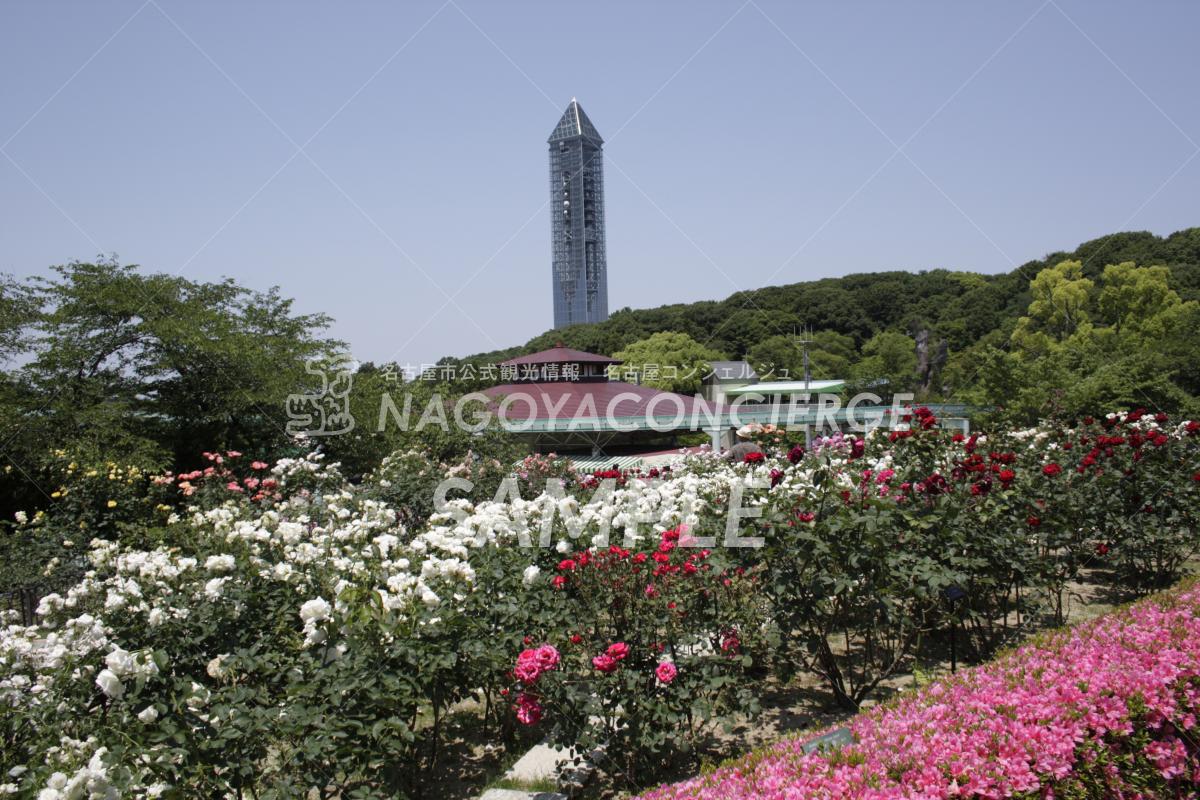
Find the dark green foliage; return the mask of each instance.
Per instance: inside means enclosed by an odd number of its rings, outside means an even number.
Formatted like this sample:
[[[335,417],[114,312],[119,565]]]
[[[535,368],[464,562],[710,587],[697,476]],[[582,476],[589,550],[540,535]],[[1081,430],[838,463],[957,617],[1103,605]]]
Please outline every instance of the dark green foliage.
[[[800,351],[791,341],[801,328],[819,332],[810,350],[814,378],[858,378],[860,385],[882,365],[864,346],[881,334],[923,337],[928,343],[928,364],[909,377],[906,369],[873,376],[891,381],[887,391],[914,391],[920,399],[942,399],[994,405],[1012,419],[1029,422],[1044,414],[1073,413],[1113,404],[1154,407],[1172,411],[1193,408],[1200,386],[1194,353],[1200,344],[1196,309],[1186,303],[1200,299],[1200,228],[1189,228],[1164,237],[1147,232],[1117,233],[1086,242],[1071,252],[1055,252],[1006,273],[989,275],[947,270],[867,273],[739,292],[723,300],[616,311],[607,322],[548,331],[518,348],[466,357],[463,362],[485,363],[561,344],[609,356],[657,332],[685,333],[706,347],[749,361],[761,371],[772,366],[800,376]],[[1170,288],[1185,305],[1167,335],[1146,335],[1064,343],[1062,350],[1042,360],[1015,357],[1009,344],[1019,319],[1029,313],[1032,280],[1045,270],[1066,261],[1080,262],[1082,279],[1094,282],[1097,322],[1110,322],[1100,310],[1099,292],[1107,266],[1131,262],[1138,267],[1166,266]]]

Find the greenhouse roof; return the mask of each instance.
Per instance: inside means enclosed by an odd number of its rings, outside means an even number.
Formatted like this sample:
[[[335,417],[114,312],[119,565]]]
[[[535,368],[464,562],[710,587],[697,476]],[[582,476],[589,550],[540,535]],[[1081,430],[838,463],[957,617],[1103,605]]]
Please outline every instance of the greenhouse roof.
[[[843,378],[834,380],[786,381],[777,381],[754,383],[726,389],[725,393],[729,395],[740,395],[754,393],[765,395],[792,394],[800,394],[806,392],[838,392],[845,388],[846,382]]]

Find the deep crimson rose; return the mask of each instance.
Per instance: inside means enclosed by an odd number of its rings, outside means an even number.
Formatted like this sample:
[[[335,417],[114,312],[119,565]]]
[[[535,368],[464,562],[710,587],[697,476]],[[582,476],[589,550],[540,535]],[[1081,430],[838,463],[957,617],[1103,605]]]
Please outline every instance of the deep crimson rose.
[[[1041,526],[1041,519],[1036,516],[1030,515],[1027,519],[1028,526],[1035,528]]]
[[[1006,485],[1012,482],[1015,478],[1015,472],[1010,469],[1005,469],[998,472],[998,477],[1001,482]]]
[[[1096,545],[1095,551],[1098,556],[1104,556],[1108,554],[1109,550],[1109,545],[1106,543],[1100,543]]]
[[[770,473],[770,487],[773,488],[779,485],[784,480],[784,471],[777,469],[772,469]]]
[[[792,464],[798,463],[803,457],[805,453],[805,448],[800,445],[794,445],[789,451],[787,457]]]
[[[857,458],[863,456],[865,449],[865,443],[863,439],[856,438],[852,443],[851,448],[851,458]]]
[[[1193,436],[1200,432],[1200,421],[1193,420],[1186,422],[1185,429],[1187,434]]]
[[[576,633],[571,635],[570,638],[571,643],[577,645],[583,642],[583,638],[580,634]]]
[[[1155,421],[1160,424],[1166,423],[1169,419],[1168,415],[1164,412],[1158,412],[1155,416]]]
[[[1043,474],[1048,477],[1054,477],[1062,473],[1062,467],[1056,463],[1051,463],[1043,466]]]

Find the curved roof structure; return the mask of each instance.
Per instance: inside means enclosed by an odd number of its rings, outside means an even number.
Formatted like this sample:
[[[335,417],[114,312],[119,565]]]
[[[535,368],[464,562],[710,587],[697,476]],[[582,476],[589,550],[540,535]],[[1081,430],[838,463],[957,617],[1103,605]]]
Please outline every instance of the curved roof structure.
[[[586,363],[605,364],[622,364],[621,360],[561,346],[556,347],[500,362],[501,367],[511,365],[516,366],[538,364]]]

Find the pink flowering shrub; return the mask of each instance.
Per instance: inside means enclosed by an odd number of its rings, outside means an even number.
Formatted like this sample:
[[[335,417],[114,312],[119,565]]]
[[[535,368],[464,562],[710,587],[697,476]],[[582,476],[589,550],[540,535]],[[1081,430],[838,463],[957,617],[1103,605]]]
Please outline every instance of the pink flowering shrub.
[[[1048,634],[990,664],[963,672],[857,717],[850,725],[855,741],[841,749],[804,752],[811,736],[784,741],[700,777],[645,793],[642,800],[771,800],[775,798],[833,798],[1082,797],[1142,798],[1195,797],[1200,788],[1197,717],[1200,712],[1200,587],[1195,586],[1149,600],[1074,628]]]

